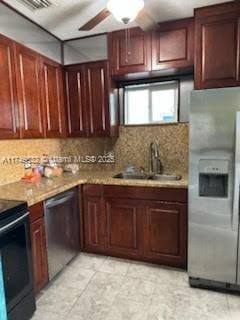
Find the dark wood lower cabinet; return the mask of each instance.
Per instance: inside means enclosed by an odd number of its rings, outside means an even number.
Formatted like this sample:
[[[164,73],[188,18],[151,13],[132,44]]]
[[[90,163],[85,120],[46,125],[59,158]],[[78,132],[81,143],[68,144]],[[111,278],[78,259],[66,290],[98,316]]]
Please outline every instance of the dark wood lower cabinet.
[[[101,253],[105,251],[105,217],[103,205],[102,192],[102,185],[92,185],[84,185],[82,189],[82,196],[81,198],[83,202],[83,215],[81,220],[82,222],[81,232],[83,235],[82,242],[84,250],[91,252]]]
[[[84,245],[85,249],[94,252],[100,252],[104,251],[105,245],[105,237],[104,233],[105,223],[105,218],[103,213],[102,215],[103,209],[102,202],[102,198],[97,196],[97,197],[86,196],[84,199]]]
[[[186,247],[187,239],[187,206],[184,204],[159,202],[150,202],[144,206],[143,220],[144,232],[144,256],[155,262],[186,268],[186,261],[187,251]]]
[[[33,268],[34,278],[35,292],[38,293],[48,282],[48,268],[47,255],[46,240],[45,231],[44,212],[42,202],[30,207],[30,228],[31,236],[32,250]]]
[[[84,250],[91,252],[98,252],[109,255],[119,257],[139,260],[161,264],[176,267],[186,268],[187,262],[187,189],[155,188],[106,186],[86,185],[83,193],[84,209]]]
[[[105,203],[106,211],[106,249],[108,253],[112,253],[125,254],[129,257],[130,256],[139,256],[141,252],[142,223],[141,222],[141,207],[138,201],[130,199],[107,199]]]

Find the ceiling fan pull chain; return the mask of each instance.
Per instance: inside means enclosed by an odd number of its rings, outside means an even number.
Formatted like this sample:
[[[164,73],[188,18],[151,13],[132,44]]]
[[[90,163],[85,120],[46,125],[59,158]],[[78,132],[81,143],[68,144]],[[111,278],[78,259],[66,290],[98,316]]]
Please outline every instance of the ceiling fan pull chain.
[[[128,56],[131,56],[131,31],[128,27]]]
[[[128,29],[125,29],[125,63],[128,63]]]

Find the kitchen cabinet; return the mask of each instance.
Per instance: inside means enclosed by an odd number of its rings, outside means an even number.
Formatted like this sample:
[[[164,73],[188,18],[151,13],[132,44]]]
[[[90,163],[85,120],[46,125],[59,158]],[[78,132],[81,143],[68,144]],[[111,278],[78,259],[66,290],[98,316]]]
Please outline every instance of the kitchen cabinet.
[[[65,136],[65,119],[66,117],[64,105],[63,86],[63,81],[62,66],[46,58],[42,58],[42,67],[43,79],[42,83],[43,97],[43,107],[45,115],[46,137],[49,138],[60,138]]]
[[[64,137],[65,133],[65,110],[63,92],[62,66],[21,45],[6,37],[0,36],[0,76],[5,80],[0,83],[0,101],[3,114],[0,120],[0,138],[57,138]]]
[[[110,119],[109,102],[110,88],[108,62],[106,61],[100,61],[98,62],[87,63],[81,65],[69,66],[65,68],[67,105],[68,115],[68,132],[70,137],[76,137],[80,136],[87,137],[102,137],[110,135]]]
[[[44,215],[43,202],[37,204],[30,207],[30,226],[31,236],[32,250],[33,266],[34,278],[35,290],[37,294],[48,282],[48,271],[47,254],[46,241],[45,230]]]
[[[68,137],[86,137],[88,134],[88,123],[86,99],[86,92],[85,69],[84,65],[76,65],[70,66],[65,68],[66,93],[67,114],[68,120]]]
[[[101,186],[89,185],[85,185],[87,186],[83,186],[83,224],[84,226],[82,231],[84,234],[83,241],[85,250],[92,252],[104,252],[105,248],[105,214],[103,208],[103,202],[101,194]]]
[[[194,63],[193,59],[194,55],[194,22],[192,18],[188,19],[184,19],[162,23],[159,25],[159,29],[153,33],[152,42],[152,70],[158,70],[174,68],[188,68],[193,67]]]
[[[106,249],[108,253],[119,254],[124,254],[128,256],[138,256],[140,255],[142,240],[142,225],[141,220],[142,216],[141,211],[141,206],[139,205],[139,201],[131,199],[117,199],[107,199],[105,203],[106,211],[106,222],[107,220],[106,229]]]
[[[236,1],[208,7],[196,9],[195,12],[195,68],[195,89],[203,89],[224,87],[239,86],[240,84],[240,71],[239,67],[240,61],[240,31],[239,27],[240,19],[240,3]]]
[[[16,94],[15,68],[14,52],[14,48],[13,41],[5,37],[0,35],[0,104],[1,108],[0,127],[0,139],[8,139],[19,138],[18,114]]]
[[[175,267],[186,268],[187,260],[187,189],[116,186],[85,185],[83,190],[84,214],[83,212],[84,222],[83,230],[84,236],[84,243],[83,250],[90,252],[99,252],[108,255],[125,258],[134,259],[166,265]]]
[[[139,28],[130,28],[128,37],[127,30],[122,30],[110,33],[109,36],[109,53],[111,69],[111,75],[122,75],[132,73],[144,72],[151,71],[151,33],[144,32]]]
[[[144,204],[143,222],[144,228],[144,257],[148,258],[154,261],[171,265],[182,266],[186,267],[186,260],[187,252],[186,248],[187,238],[187,214],[186,216],[187,208],[186,204],[158,202],[157,200]]]
[[[29,49],[21,45],[17,44],[15,45],[16,65],[17,93],[18,99],[20,118],[20,138],[44,138],[43,113],[43,109],[41,95],[42,97],[41,82],[41,74],[40,55]]]
[[[102,62],[97,62],[86,64],[86,83],[87,99],[87,103],[89,114],[89,136],[98,137],[104,136],[108,136],[110,131],[109,106],[109,78],[108,61],[100,61]]]

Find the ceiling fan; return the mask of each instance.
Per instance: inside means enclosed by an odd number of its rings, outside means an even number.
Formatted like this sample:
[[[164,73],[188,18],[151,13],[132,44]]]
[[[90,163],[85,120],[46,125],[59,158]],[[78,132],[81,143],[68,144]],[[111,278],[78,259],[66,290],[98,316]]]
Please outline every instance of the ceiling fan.
[[[158,26],[157,22],[149,15],[144,7],[144,0],[109,0],[106,8],[105,8],[89,21],[81,27],[80,26],[79,31],[90,31],[108,17],[112,15],[119,21],[126,25],[133,21],[137,23],[141,29],[145,31],[149,31],[157,28]]]

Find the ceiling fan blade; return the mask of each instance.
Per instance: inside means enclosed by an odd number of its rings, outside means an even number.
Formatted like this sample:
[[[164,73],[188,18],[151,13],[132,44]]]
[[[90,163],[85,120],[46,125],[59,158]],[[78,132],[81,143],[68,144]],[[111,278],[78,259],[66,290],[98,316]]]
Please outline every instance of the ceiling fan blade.
[[[147,13],[145,9],[141,10],[137,17],[135,19],[136,22],[143,31],[151,31],[157,29],[159,26],[157,22],[152,18],[150,14]]]
[[[80,30],[78,31],[89,31],[91,30],[100,23],[104,20],[109,16],[111,15],[111,12],[106,8],[100,12],[93,18],[84,25],[78,29]]]

